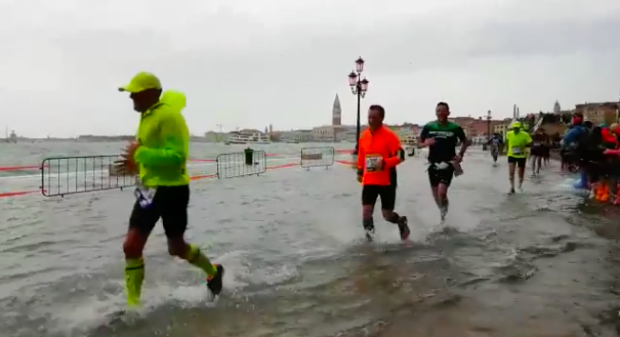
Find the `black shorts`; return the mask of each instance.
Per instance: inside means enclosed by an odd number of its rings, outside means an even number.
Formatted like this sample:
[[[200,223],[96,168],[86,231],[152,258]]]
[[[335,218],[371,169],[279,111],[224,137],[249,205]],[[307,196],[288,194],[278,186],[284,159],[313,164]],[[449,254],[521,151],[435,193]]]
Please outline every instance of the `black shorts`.
[[[545,153],[545,150],[543,146],[536,146],[531,148],[531,155],[535,157],[544,157]]]
[[[432,162],[428,169],[428,174],[430,185],[433,187],[437,187],[439,184],[443,184],[449,187],[454,176],[455,168],[451,165],[446,168],[441,170],[436,168]]]
[[[510,156],[508,156],[508,163],[514,163],[520,168],[525,168],[526,166],[526,158],[518,158]]]
[[[381,185],[364,185],[362,191],[362,205],[375,205],[378,197],[380,196],[381,200],[381,208],[384,210],[388,210],[393,211],[395,207],[396,191],[396,186],[390,185],[383,186]]]
[[[173,186],[169,187],[165,186],[158,187],[153,199],[153,203],[144,209],[137,200],[130,215],[129,228],[137,229],[147,236],[151,232],[160,218],[162,219],[165,233],[168,238],[175,238],[182,237],[187,228],[188,220],[187,208],[189,203],[190,195],[189,185]]]

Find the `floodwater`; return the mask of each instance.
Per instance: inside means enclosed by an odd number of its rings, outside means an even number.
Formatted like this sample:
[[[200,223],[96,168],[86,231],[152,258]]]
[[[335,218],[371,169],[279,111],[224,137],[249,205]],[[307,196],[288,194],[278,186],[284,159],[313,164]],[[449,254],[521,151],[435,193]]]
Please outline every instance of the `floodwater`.
[[[400,242],[396,227],[381,220],[376,211],[377,242],[364,243],[361,223],[360,188],[351,169],[343,165],[307,170],[297,167],[266,171],[265,175],[230,179],[204,179],[193,181],[188,240],[200,245],[227,269],[224,294],[214,303],[210,302],[202,275],[190,266],[168,256],[161,225],[154,231],[145,253],[147,276],[144,288],[144,309],[122,319],[111,319],[113,313],[124,307],[122,242],[133,197],[130,191],[109,191],[48,198],[36,194],[0,199],[0,336],[120,336],[239,336],[256,337],[279,336],[418,336],[423,337],[486,336],[517,337],[617,336],[619,282],[618,211],[611,206],[589,205],[560,186],[566,177],[560,175],[557,162],[546,168],[540,177],[526,179],[524,194],[506,195],[508,186],[505,162],[494,168],[487,153],[472,148],[464,163],[465,175],[456,178],[450,191],[451,207],[445,225],[439,223],[439,213],[430,196],[423,158],[411,158],[400,166],[397,211],[410,219],[411,243]],[[37,165],[44,156],[115,153],[123,144],[41,144],[0,145],[1,166]],[[0,172],[0,192],[37,188],[36,172]],[[296,162],[301,145],[267,146],[264,151],[280,155],[268,160]],[[196,143],[192,149],[193,158],[206,159],[232,148]],[[214,169],[206,165],[191,167],[195,175]]]

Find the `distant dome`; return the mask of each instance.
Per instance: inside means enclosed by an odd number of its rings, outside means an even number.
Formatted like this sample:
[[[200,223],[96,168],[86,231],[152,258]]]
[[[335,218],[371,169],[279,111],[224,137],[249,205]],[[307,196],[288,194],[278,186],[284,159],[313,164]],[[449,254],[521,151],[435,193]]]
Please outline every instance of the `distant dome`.
[[[554,104],[553,111],[556,114],[560,113],[561,109],[561,107],[558,101],[556,100]]]

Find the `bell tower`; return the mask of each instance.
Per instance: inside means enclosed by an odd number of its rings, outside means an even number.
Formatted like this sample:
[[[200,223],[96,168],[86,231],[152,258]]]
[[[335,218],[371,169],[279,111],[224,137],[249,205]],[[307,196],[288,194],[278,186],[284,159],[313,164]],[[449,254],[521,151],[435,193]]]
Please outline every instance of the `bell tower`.
[[[341,107],[338,95],[336,93],[335,99],[333,103],[332,114],[332,126],[341,126]]]

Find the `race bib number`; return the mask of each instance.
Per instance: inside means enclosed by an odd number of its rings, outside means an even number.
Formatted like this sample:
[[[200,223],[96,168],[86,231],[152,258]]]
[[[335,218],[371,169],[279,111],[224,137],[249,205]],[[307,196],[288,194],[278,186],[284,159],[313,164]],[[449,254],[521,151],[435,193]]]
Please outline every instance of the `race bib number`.
[[[152,206],[156,191],[156,188],[147,188],[143,186],[138,186],[135,191],[134,193],[137,201],[141,208],[145,209],[150,207]]]
[[[382,159],[383,158],[379,155],[368,154],[370,155],[366,155],[365,162],[366,171],[369,172],[373,172],[381,170],[379,169],[375,169],[375,165],[377,165]]]
[[[518,154],[517,155],[522,153],[522,152],[520,147],[513,147],[512,149],[512,153],[514,154]]]

